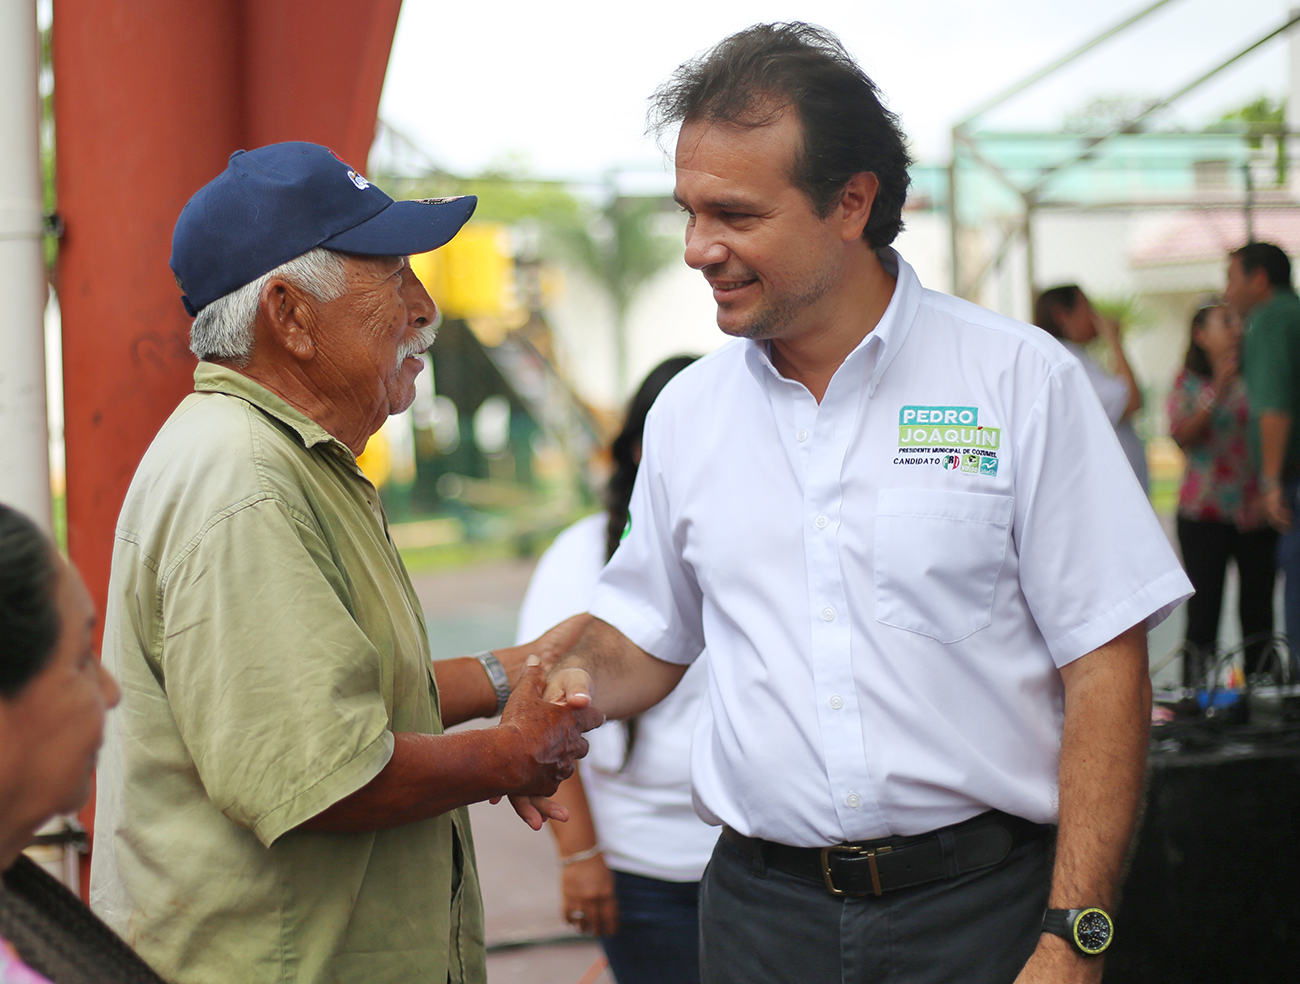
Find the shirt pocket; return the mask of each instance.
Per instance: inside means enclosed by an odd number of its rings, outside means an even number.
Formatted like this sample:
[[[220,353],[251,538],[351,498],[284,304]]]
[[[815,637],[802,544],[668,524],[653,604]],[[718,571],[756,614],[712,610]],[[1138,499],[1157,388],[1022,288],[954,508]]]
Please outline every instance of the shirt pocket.
[[[878,494],[875,536],[875,565],[876,621],[926,636],[944,643],[957,642],[990,624],[996,579],[1005,559],[1014,504],[1009,496],[939,490],[885,489]]]

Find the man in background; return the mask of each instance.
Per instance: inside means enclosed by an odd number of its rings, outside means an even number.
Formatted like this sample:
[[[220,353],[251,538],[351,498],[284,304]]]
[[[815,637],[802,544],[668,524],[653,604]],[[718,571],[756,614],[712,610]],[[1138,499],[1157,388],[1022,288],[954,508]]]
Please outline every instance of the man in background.
[[[1300,389],[1300,302],[1291,285],[1291,263],[1282,249],[1271,243],[1251,242],[1230,254],[1224,299],[1243,320],[1244,332],[1241,371],[1250,407],[1250,439],[1252,455],[1259,474],[1262,503],[1268,522],[1281,532],[1278,544],[1278,565],[1283,570],[1286,632],[1292,652],[1300,652],[1300,533],[1294,522],[1300,476]]]

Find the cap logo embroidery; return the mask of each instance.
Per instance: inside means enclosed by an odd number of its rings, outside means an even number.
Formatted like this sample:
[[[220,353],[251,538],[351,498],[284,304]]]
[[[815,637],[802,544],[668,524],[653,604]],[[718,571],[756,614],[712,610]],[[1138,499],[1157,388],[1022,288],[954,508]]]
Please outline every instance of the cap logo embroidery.
[[[347,172],[349,178],[356,187],[360,190],[364,190],[370,187],[370,183],[362,176],[352,169]]]

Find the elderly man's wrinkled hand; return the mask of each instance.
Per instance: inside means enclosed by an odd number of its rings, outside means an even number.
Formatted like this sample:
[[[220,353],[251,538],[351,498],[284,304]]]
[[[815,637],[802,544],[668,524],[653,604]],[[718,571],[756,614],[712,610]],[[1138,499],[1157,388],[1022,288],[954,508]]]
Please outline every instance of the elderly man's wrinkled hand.
[[[509,797],[517,813],[534,829],[540,829],[546,819],[567,820],[567,811],[545,798],[556,792],[560,782],[572,775],[577,760],[587,753],[588,744],[583,734],[604,722],[604,714],[588,704],[554,702],[543,699],[546,677],[539,658],[530,657],[503,712],[500,727],[515,732],[518,744],[518,773]]]

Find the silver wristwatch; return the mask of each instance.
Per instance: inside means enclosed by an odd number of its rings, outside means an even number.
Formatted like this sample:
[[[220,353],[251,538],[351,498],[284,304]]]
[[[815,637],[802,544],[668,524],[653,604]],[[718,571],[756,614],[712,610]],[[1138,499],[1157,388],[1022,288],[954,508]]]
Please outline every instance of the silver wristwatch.
[[[499,660],[492,651],[485,651],[472,656],[481,663],[495,691],[497,702],[495,713],[499,715],[503,710],[511,694],[511,690],[506,671]]]

